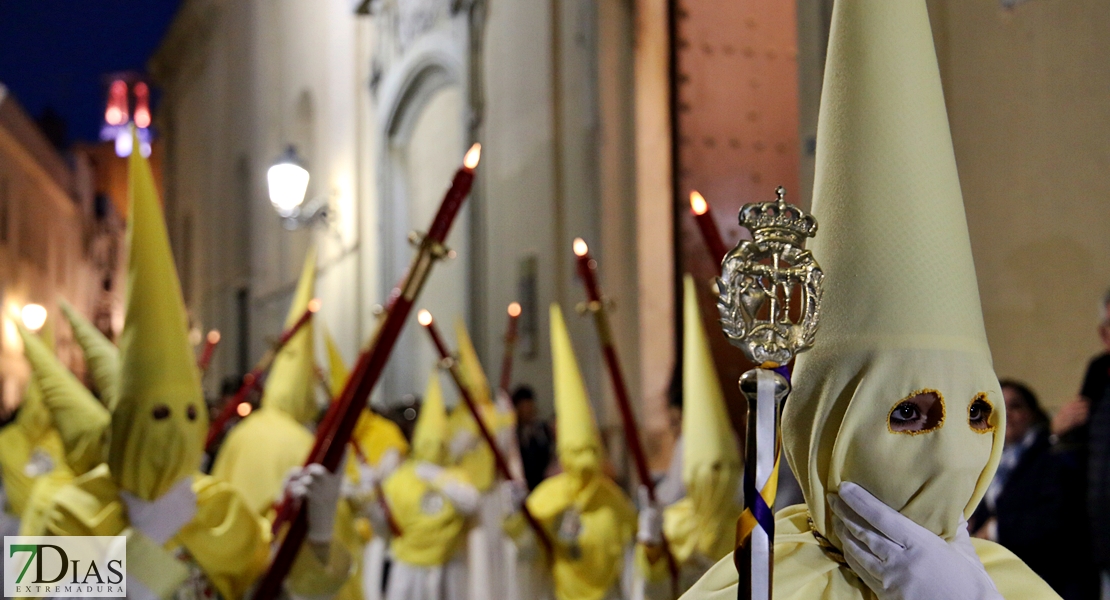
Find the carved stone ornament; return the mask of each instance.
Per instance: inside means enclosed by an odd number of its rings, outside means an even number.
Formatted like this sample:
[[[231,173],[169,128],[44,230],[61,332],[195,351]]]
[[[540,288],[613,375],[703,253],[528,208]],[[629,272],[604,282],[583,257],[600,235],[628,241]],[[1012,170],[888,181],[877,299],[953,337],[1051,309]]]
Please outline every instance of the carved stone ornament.
[[[811,253],[803,247],[806,239],[816,235],[818,224],[813,216],[784,201],[785,189],[779,186],[776,201],[746,204],[739,213],[739,223],[751,232],[753,239],[742,241],[727,254],[722,264],[722,275],[717,280],[720,320],[723,331],[732,344],[742,349],[750,360],[760,365],[776,366],[788,364],[797,354],[811,347],[816,332],[821,301],[823,272]]]

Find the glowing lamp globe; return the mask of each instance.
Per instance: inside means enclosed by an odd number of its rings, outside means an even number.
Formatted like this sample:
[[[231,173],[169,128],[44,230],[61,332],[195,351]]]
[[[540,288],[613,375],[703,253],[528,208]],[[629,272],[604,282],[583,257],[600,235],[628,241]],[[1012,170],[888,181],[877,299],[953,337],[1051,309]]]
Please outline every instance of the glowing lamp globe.
[[[286,218],[294,216],[304,201],[310,177],[294,147],[290,146],[282,156],[267,170],[267,181],[270,200],[276,211],[281,217]]]
[[[47,312],[46,308],[38,304],[28,304],[23,306],[20,312],[21,319],[25,327],[32,332],[37,332],[44,326],[47,316]]]

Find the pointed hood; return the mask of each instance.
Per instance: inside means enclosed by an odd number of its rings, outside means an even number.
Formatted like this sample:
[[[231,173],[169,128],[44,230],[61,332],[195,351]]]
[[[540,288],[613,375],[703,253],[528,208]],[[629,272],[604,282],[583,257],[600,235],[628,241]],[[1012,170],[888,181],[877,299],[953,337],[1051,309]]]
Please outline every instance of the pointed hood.
[[[350,375],[350,371],[346,364],[338,347],[329,329],[323,325],[323,335],[328,358],[329,372],[329,387],[333,399],[338,398],[342,392]]]
[[[142,499],[153,500],[200,467],[207,426],[207,412],[193,351],[188,340],[187,316],[170,246],[162,208],[149,164],[140,152],[132,152],[129,161],[129,207],[127,234],[129,255],[125,324],[120,336],[121,371],[118,403],[112,414],[111,444],[108,460],[111,473],[122,489]]]
[[[448,457],[447,445],[448,433],[448,421],[438,372],[433,370],[427,384],[419,415],[414,430],[412,439],[413,459],[429,462],[440,465],[446,464]]]
[[[71,327],[75,338],[83,353],[87,367],[104,404],[111,410],[118,400],[120,368],[119,350],[106,336],[66,301],[60,299],[59,304],[64,315]]]
[[[111,418],[109,413],[71,372],[61,364],[43,340],[26,330],[21,324],[17,326],[24,345],[24,353],[31,366],[35,390],[61,437],[65,451],[67,462],[76,473],[85,473],[104,461]]]
[[[699,308],[695,281],[691,275],[685,275],[684,281],[683,409],[682,424],[683,450],[683,481],[688,489],[697,488],[701,480],[721,472],[728,472],[733,479],[726,493],[734,493],[742,466],[742,462],[713,359],[711,349]]]
[[[465,384],[471,395],[477,404],[482,407],[492,406],[491,389],[475,348],[464,321],[461,316],[456,320],[455,327],[458,350],[459,365],[463,375]]]
[[[602,447],[596,422],[584,381],[581,374],[561,309],[558,304],[552,304],[550,309],[551,347],[553,366],[554,402],[556,415],[557,449],[560,460],[567,471],[572,471],[571,465],[581,463],[584,468],[600,469]]]
[[[820,329],[814,349],[799,356],[793,376],[795,387],[784,412],[784,448],[801,485],[817,529],[837,544],[825,498],[844,481],[853,481],[899,512],[940,536],[952,539],[962,515],[973,511],[992,477],[1002,450],[1004,407],[986,339],[963,204],[925,0],[838,0],[834,7],[819,120],[813,212],[822,227],[810,248],[826,273]],[[896,432],[890,425],[891,414],[903,401],[920,394],[934,394],[943,411],[938,422],[919,432]],[[976,402],[994,406],[987,420],[973,419]]]
[[[304,425],[313,421],[318,411],[316,403],[316,369],[313,324],[311,319],[292,337],[275,358],[266,381],[261,403],[264,408],[282,410]],[[292,327],[308,307],[314,296],[316,268],[316,252],[313,246],[307,254],[300,278],[284,326],[285,330]]]

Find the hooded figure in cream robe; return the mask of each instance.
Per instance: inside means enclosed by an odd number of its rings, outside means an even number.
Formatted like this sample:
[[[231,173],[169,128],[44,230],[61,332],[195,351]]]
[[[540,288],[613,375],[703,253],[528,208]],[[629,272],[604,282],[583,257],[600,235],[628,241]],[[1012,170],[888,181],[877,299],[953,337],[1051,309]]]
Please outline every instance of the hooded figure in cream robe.
[[[105,462],[83,474],[53,495],[37,535],[127,535],[128,593],[131,598],[242,598],[268,564],[270,539],[268,523],[251,510],[242,496],[227,484],[199,473],[208,421],[193,351],[188,342],[186,314],[170,249],[163,216],[148,162],[137,152],[130,157],[128,235],[130,249],[125,324],[120,339],[118,397],[111,416]],[[325,478],[309,477],[300,481],[311,503]],[[52,406],[56,423],[60,413]],[[314,519],[310,514],[310,538]]]
[[[388,581],[386,600],[451,600],[467,598],[467,567],[463,553],[470,521],[478,509],[479,493],[462,468],[449,466],[447,415],[438,373],[433,373],[429,380],[413,436],[411,457],[384,482],[384,495],[402,535],[391,539],[391,551],[394,558]]]
[[[187,338],[186,315],[150,167],[139,152],[130,157],[128,235],[130,250],[125,326],[121,335],[119,397],[111,417],[107,462],[86,472],[56,494],[39,533],[58,535],[124,535],[128,536],[128,594],[137,598],[162,597],[179,592],[216,593],[225,598],[240,598],[267,564],[269,535],[264,523],[248,511],[241,497],[228,487],[197,472],[202,457],[207,418],[194,357]]]
[[[271,521],[276,516],[275,505],[281,498],[291,472],[301,469],[316,439],[309,429],[317,414],[316,394],[318,379],[315,356],[314,325],[310,319],[283,347],[275,358],[265,381],[259,410],[253,412],[229,432],[213,465],[212,476],[229,484],[239,492],[255,512]],[[331,596],[338,593],[341,598],[359,598],[359,579],[350,569],[359,549],[350,543],[355,536],[350,508],[345,501],[339,501],[328,509],[334,514],[333,536],[316,539],[317,551],[304,556],[295,565],[286,584],[293,593],[304,596]],[[308,251],[284,325],[286,329],[292,327],[308,308],[313,299],[316,274],[316,250],[312,248]]]
[[[814,348],[798,358],[783,416],[783,447],[804,491],[806,504],[780,510],[776,519],[774,593],[776,600],[1052,599],[1058,597],[1014,555],[996,544],[968,539],[965,520],[983,496],[998,463],[1004,440],[1004,404],[986,340],[968,234],[925,0],[837,0],[834,9],[818,131],[817,166],[813,212],[822,227],[810,249],[826,271],[822,319]],[[737,573],[730,556],[720,562],[683,597],[689,599],[737,597]]]
[[[107,447],[107,436],[111,418],[108,410],[97,401],[88,390],[56,357],[49,342],[51,336],[35,336],[19,324],[18,328],[24,345],[24,354],[31,366],[32,376],[28,400],[41,404],[61,441],[64,463],[51,474],[36,480],[23,513],[22,530],[26,536],[42,529],[43,521],[53,501],[54,494],[77,475],[82,475],[103,463]]]
[[[99,413],[74,410],[54,417],[51,407],[63,403],[49,378],[44,381],[36,357],[42,357],[57,364],[53,351],[53,334],[49,318],[39,336],[31,334],[22,325],[18,326],[32,370],[23,400],[14,418],[0,430],[0,504],[0,535],[16,535],[23,531],[33,531],[55,491],[68,483],[91,459],[95,464],[102,461],[101,434],[106,428],[108,418],[105,411],[92,402]],[[97,447],[89,448],[89,430],[97,439],[92,443]],[[58,363],[57,368],[72,378],[68,371]]]
[[[468,534],[467,555],[471,598],[495,597],[504,600],[517,600],[514,588],[516,555],[515,547],[505,534],[502,525],[506,507],[501,489],[493,483],[499,478],[492,450],[481,435],[476,421],[465,403],[459,402],[451,412],[449,419],[452,435],[451,452],[453,461],[464,470],[482,495],[477,522]],[[463,377],[463,383],[477,406],[484,424],[494,437],[501,453],[513,468],[519,466],[518,448],[515,442],[515,414],[509,402],[494,400],[492,390],[464,321],[460,317],[455,324],[459,367]]]
[[[381,484],[400,464],[409,451],[409,445],[398,425],[367,406],[360,415],[352,432],[351,445],[355,451],[347,464],[343,492],[343,502],[337,522],[337,531],[356,563],[359,594],[365,600],[381,600],[389,535],[389,519],[380,494]],[[350,376],[350,372],[331,333],[324,325],[323,331],[329,366],[329,388],[333,401],[341,396]],[[349,598],[355,596],[351,585],[345,585],[338,598]]]
[[[554,303],[551,307],[551,337],[556,417],[557,451],[563,472],[545,480],[527,496],[526,505],[545,530],[554,547],[554,556],[550,565],[556,600],[597,600],[620,597],[627,552],[635,534],[637,517],[631,501],[617,485],[602,472],[603,450],[595,419],[560,308]],[[522,519],[519,514],[513,516],[507,527],[517,537],[524,535]]]
[[[642,509],[638,536],[637,561],[648,582],[648,596],[655,598],[670,598],[671,590],[666,559],[662,552],[661,542],[664,536],[680,568],[680,590],[685,591],[719,560],[731,554],[734,548],[735,524],[743,509],[739,491],[743,470],[743,464],[727,410],[708,339],[699,309],[695,280],[688,274],[684,280],[683,410],[682,429],[686,447],[683,458],[682,477],[687,496],[664,509],[659,520],[653,508]]]

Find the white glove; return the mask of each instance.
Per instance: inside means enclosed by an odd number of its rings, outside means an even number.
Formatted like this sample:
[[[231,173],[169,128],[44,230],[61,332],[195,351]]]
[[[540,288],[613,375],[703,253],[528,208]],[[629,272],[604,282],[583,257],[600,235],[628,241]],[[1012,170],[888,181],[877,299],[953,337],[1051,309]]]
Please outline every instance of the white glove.
[[[287,478],[286,491],[293,498],[299,500],[307,500],[308,520],[308,530],[307,537],[310,542],[322,544],[330,542],[333,536],[335,515],[343,476],[342,464],[334,474],[322,465],[314,463],[304,467],[297,467],[291,470]]]
[[[646,486],[641,485],[638,489],[638,497],[641,508],[638,517],[637,541],[643,544],[652,546],[661,545],[663,540],[663,515],[657,504],[651,501]]]
[[[414,473],[418,478],[427,483],[433,483],[443,474],[444,470],[441,466],[429,462],[419,461],[414,469]]]
[[[361,512],[369,520],[375,536],[379,536],[387,539],[392,533],[391,529],[389,525],[389,520],[385,510],[380,500],[377,500],[366,503]]]
[[[464,429],[458,431],[452,438],[449,443],[449,451],[452,458],[452,462],[457,462],[461,457],[469,452],[476,446],[478,439],[476,435],[470,431]]]
[[[127,507],[130,525],[159,545],[164,544],[195,516],[197,509],[196,495],[192,488],[192,476],[183,478],[168,491],[153,501],[145,501],[125,491],[121,491],[120,495]]]
[[[1004,600],[975,553],[963,522],[955,540],[948,542],[889,507],[858,485],[845,481],[840,485],[839,494],[829,494],[828,499],[834,513],[833,526],[842,543],[845,558],[851,568],[880,600]]]
[[[477,512],[480,503],[481,495],[475,487],[467,483],[451,478],[445,478],[437,483],[437,487],[440,493],[450,501],[455,506],[456,511],[464,515],[471,515]]]
[[[395,448],[391,448],[383,453],[378,462],[375,468],[379,478],[383,481],[397,469],[402,464],[402,457],[399,451]]]

